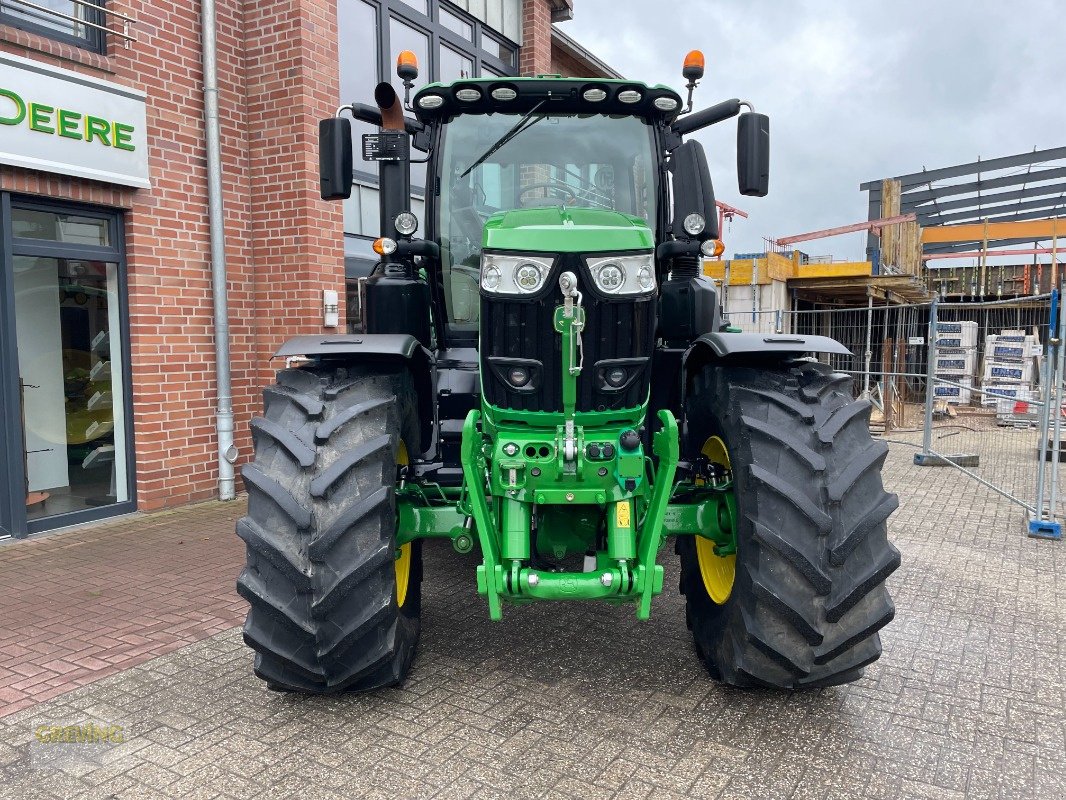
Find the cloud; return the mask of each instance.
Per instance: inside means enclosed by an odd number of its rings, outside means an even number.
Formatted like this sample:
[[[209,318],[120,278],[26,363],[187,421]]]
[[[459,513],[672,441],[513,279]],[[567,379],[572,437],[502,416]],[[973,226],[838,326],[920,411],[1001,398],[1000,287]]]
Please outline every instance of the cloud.
[[[857,188],[863,181],[988,158],[1062,145],[1066,136],[1066,113],[1056,89],[1066,71],[1066,54],[1050,34],[1058,10],[1050,0],[1017,0],[1011,3],[957,0],[899,0],[893,3],[849,2],[845,0],[723,0],[685,3],[632,0],[576,0],[575,18],[562,29],[627,77],[684,88],[679,69],[686,51],[698,48],[706,53],[707,74],[696,93],[697,108],[731,96],[745,98],[771,117],[771,193],[764,199],[739,196],[735,176],[735,124],[722,123],[697,135],[706,147],[719,198],[749,212],[749,220],[736,220],[726,234],[727,253],[764,249],[763,239],[861,221],[867,216],[867,196]],[[864,233],[808,243],[809,253],[861,258],[864,254]],[[1040,30],[1050,33],[1043,45]]]

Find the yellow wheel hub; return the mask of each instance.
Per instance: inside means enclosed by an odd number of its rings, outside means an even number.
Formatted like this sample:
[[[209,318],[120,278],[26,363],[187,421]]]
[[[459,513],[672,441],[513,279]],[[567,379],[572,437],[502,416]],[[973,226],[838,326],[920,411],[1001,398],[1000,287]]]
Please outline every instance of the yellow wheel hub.
[[[696,535],[695,541],[698,564],[705,589],[708,595],[716,604],[721,605],[728,600],[734,584],[736,555],[719,556],[714,551],[716,544],[712,540]],[[702,454],[713,464],[718,464],[730,470],[731,462],[726,445],[720,437],[712,436],[706,440],[701,450]]]
[[[412,555],[412,543],[408,542],[399,548],[395,561],[396,588],[397,606],[402,607],[406,599],[409,585]],[[401,439],[397,456],[397,463],[402,466],[409,465],[409,455],[405,444]]]

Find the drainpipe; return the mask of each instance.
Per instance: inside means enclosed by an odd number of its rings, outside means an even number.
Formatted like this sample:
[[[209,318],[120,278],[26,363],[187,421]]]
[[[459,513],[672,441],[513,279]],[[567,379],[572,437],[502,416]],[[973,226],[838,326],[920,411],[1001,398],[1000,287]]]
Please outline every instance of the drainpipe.
[[[204,105],[207,158],[210,245],[215,349],[216,355],[215,363],[217,398],[216,419],[219,477],[218,483],[219,499],[225,501],[235,498],[234,466],[238,453],[233,441],[234,423],[231,382],[228,308],[219,124],[216,46],[215,0],[202,0],[202,61],[204,80]]]

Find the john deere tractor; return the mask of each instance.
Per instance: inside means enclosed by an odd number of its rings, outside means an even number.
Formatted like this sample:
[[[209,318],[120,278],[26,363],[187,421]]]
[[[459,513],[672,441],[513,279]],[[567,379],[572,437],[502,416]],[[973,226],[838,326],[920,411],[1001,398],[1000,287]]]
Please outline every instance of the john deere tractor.
[[[886,520],[898,505],[880,479],[887,448],[868,434],[869,402],[853,399],[851,379],[816,359],[849,351],[828,337],[743,333],[724,322],[715,285],[702,271],[703,258],[720,250],[718,217],[704,150],[689,134],[736,116],[739,191],[761,197],[768,191],[769,118],[737,99],[692,112],[692,92],[704,70],[697,52],[686,60],[687,102],[669,87],[626,80],[491,77],[425,85],[411,96],[417,66],[408,52],[397,62],[405,100],[386,82],[375,87],[375,106],[354,102],[320,124],[321,197],[349,198],[353,181],[353,133],[348,117],[379,127],[358,141],[363,159],[377,161],[380,180],[380,260],[363,286],[363,333],[297,336],[276,351],[290,363],[264,391],[264,415],[251,421],[256,456],[242,471],[250,506],[236,527],[248,550],[237,588],[250,605],[243,638],[256,651],[254,672],[273,689],[312,693],[373,689],[404,681],[419,642],[424,539],[444,539],[470,559],[471,577],[492,621],[541,601],[599,602],[630,607],[645,620],[665,581],[659,553],[671,538],[680,560],[680,585],[696,650],[714,679],[739,687],[822,687],[855,680],[882,652],[878,632],[895,613],[884,580],[899,565],[899,552],[887,541]],[[426,190],[422,220],[411,205],[411,161],[424,162]]]

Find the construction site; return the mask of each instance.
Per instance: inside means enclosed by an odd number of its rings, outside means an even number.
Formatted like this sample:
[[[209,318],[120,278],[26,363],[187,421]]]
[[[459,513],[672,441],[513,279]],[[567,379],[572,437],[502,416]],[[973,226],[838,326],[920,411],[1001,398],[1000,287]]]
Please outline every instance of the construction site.
[[[1066,205],[1066,148],[1058,147],[863,182],[858,188],[868,196],[868,220],[821,230],[767,239],[767,251],[706,261],[704,272],[727,287],[723,297],[727,312],[738,313],[864,305],[870,300],[882,304],[924,303],[936,296],[944,300],[998,300],[1047,293],[1057,284],[1057,267],[1066,221],[1061,215]],[[867,234],[866,259],[857,261],[807,253],[816,245],[820,250],[832,248],[832,238],[853,233]],[[747,218],[746,211],[718,202],[721,219]]]
[[[765,240],[766,251],[706,260],[703,272],[722,285],[723,305],[731,325],[753,332],[829,335],[843,342],[853,355],[833,358],[835,367],[857,375],[860,390],[875,403],[873,426],[884,431],[921,423],[926,373],[959,385],[934,387],[937,415],[970,417],[977,424],[993,425],[1015,415],[998,400],[1029,400],[1039,397],[1043,371],[1041,342],[1059,272],[1066,221],[1061,215],[1066,203],[1066,148],[1052,148],[867,181],[858,186],[867,198],[868,218],[864,221]],[[943,306],[941,323],[957,325],[958,341],[942,338],[928,358],[925,342],[933,300]],[[865,260],[854,260],[825,255],[847,234],[866,236]],[[745,211],[719,202],[721,221],[746,218]],[[971,390],[984,386],[992,391],[978,395]]]

